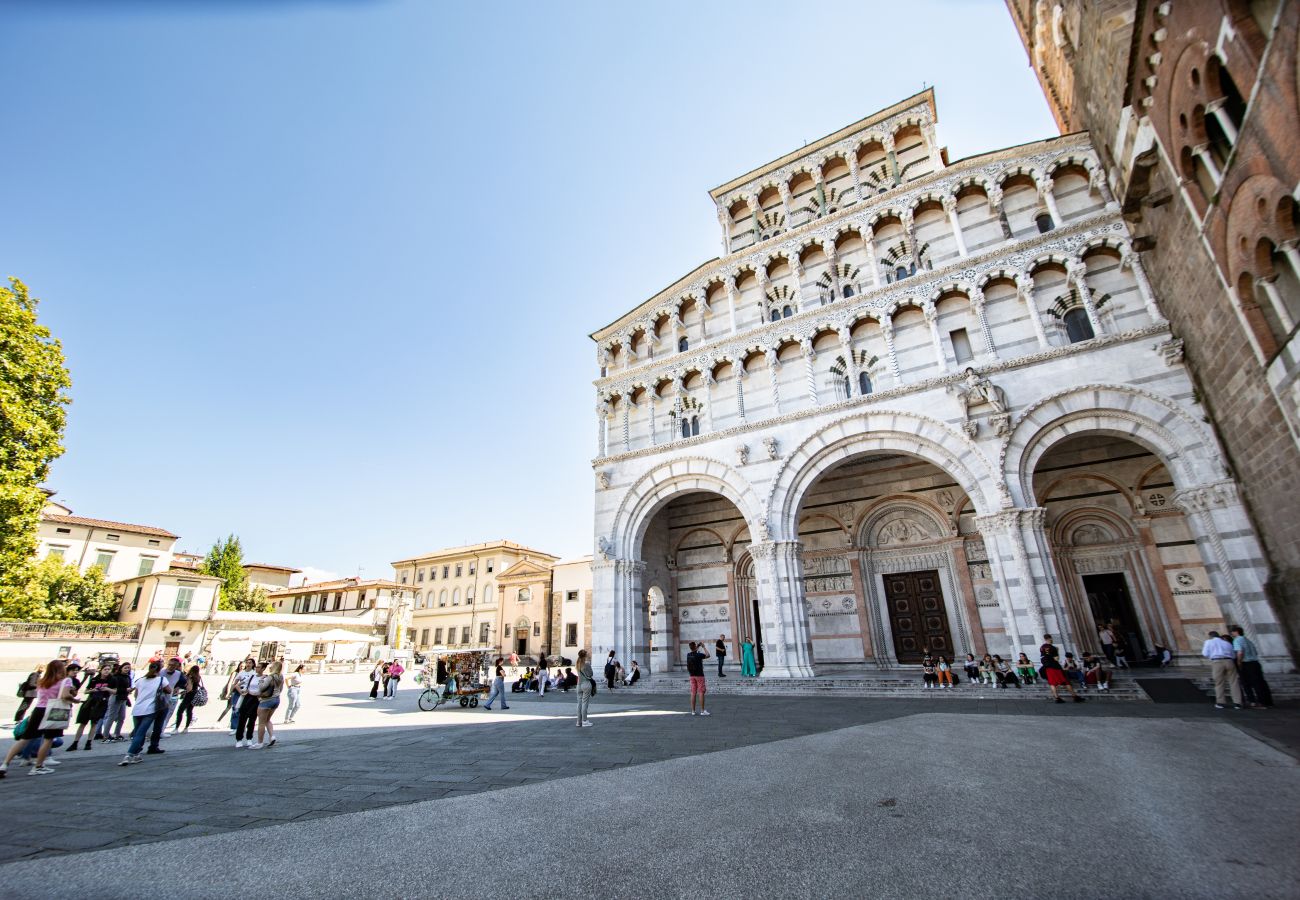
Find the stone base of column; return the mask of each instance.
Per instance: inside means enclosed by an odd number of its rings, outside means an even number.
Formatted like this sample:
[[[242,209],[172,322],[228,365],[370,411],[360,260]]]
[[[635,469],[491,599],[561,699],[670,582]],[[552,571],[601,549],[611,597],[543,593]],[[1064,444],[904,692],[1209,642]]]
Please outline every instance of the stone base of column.
[[[764,679],[769,678],[777,679],[788,678],[810,678],[815,677],[815,671],[811,665],[793,665],[787,666],[765,665],[759,676]]]

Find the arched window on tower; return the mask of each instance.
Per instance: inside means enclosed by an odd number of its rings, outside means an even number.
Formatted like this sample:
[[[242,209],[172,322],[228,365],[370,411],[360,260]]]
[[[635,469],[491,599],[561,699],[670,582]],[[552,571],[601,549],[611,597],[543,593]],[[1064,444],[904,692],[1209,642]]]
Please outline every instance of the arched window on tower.
[[[842,292],[844,299],[850,298],[854,296],[854,289],[852,285],[847,285],[847,284],[843,286]]]
[[[782,308],[781,317],[784,318],[790,318],[793,314],[792,308],[788,304]]]
[[[689,344],[688,338],[684,336],[679,339],[678,344],[678,351],[683,352],[687,351]]]
[[[1035,223],[1040,233],[1047,233],[1054,229],[1054,224],[1050,215],[1046,212],[1040,212],[1035,217]]]
[[[773,308],[770,313],[770,320],[773,322],[779,321],[781,318],[781,312],[778,308]]]
[[[1068,340],[1071,344],[1092,339],[1095,335],[1086,311],[1082,308],[1077,307],[1065,313],[1063,318]]]
[[[900,281],[906,279],[909,275],[908,269],[904,266],[898,266],[895,270],[895,281]]]
[[[866,371],[859,372],[859,386],[860,394],[865,396],[872,393],[873,387],[870,377]]]

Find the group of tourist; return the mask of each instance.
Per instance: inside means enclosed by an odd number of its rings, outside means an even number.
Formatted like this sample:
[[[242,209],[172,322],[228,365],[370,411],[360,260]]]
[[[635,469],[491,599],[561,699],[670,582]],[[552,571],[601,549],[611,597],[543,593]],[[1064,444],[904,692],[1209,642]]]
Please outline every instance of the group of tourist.
[[[1227,637],[1211,629],[1202,647],[1202,656],[1209,660],[1215,693],[1215,708],[1225,709],[1230,694],[1234,708],[1241,709],[1247,704],[1252,708],[1273,708],[1271,690],[1265,678],[1256,645],[1247,637],[1240,626],[1232,626]]]
[[[220,697],[227,702],[218,720],[223,720],[229,712],[229,725],[234,734],[236,748],[259,749],[275,747],[277,743],[272,718],[281,704],[282,697],[288,697],[283,724],[292,724],[300,706],[304,665],[299,665],[286,677],[283,673],[283,663],[279,661],[256,661],[250,657],[230,675]]]
[[[370,674],[371,689],[369,695],[371,699],[377,699],[382,691],[383,699],[394,699],[405,669],[399,660],[394,659],[390,661],[381,660],[377,662]]]

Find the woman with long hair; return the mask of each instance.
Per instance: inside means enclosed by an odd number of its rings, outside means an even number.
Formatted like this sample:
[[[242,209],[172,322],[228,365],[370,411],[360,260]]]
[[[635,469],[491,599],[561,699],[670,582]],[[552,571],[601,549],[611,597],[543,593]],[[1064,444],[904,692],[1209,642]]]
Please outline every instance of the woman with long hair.
[[[184,729],[187,733],[192,722],[194,702],[202,683],[201,669],[196,665],[192,665],[186,674],[185,681],[185,687],[179,703],[173,729],[173,734],[181,730],[181,722],[183,715],[186,719]]]
[[[257,741],[253,744],[252,749],[268,748],[275,745],[276,741],[271,719],[280,702],[284,679],[281,673],[283,665],[278,661],[270,663],[260,684],[260,690],[257,708]]]
[[[305,665],[299,664],[287,678],[287,706],[286,713],[283,723],[288,724],[293,723],[300,706],[300,699],[303,676]]]
[[[97,727],[107,710],[109,698],[113,692],[113,683],[116,672],[116,664],[106,664],[99,670],[88,677],[86,695],[76,717],[77,729],[70,745],[66,747],[66,751],[77,751],[84,730],[89,726],[90,730],[85,747],[86,751],[92,749]]]
[[[155,660],[148,663],[145,675],[136,678],[132,690],[135,695],[133,710],[133,727],[130,744],[124,757],[118,766],[125,766],[141,762],[141,752],[152,728],[156,715],[167,709],[166,694],[170,689],[161,675],[162,665],[161,660]]]
[[[11,760],[26,748],[31,740],[41,740],[34,766],[28,775],[44,775],[53,773],[54,769],[45,765],[50,750],[56,737],[60,737],[69,720],[65,715],[58,727],[42,728],[45,717],[55,711],[70,711],[76,690],[74,681],[66,675],[66,661],[57,659],[49,662],[36,683],[36,693],[27,719],[28,723],[22,737],[14,741],[0,767],[0,778],[4,777]]]
[[[504,683],[505,672],[503,657],[498,656],[495,660],[495,672],[490,693],[484,708],[491,711],[493,700],[499,697],[501,701],[501,707],[504,711],[510,707],[506,706]]]
[[[588,706],[595,689],[594,675],[587,650],[583,649],[578,652],[576,667],[578,675],[577,727],[589,727],[593,724],[587,719]]]

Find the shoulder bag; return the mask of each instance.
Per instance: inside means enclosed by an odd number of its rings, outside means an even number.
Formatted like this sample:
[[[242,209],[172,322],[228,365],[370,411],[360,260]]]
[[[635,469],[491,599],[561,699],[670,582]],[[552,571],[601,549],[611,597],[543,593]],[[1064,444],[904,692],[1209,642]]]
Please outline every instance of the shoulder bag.
[[[47,702],[44,715],[40,724],[42,731],[53,730],[64,730],[70,725],[72,704],[69,700],[52,699]]]
[[[200,684],[196,691],[191,705],[194,707],[200,707],[206,705],[210,699],[205,685]]]

